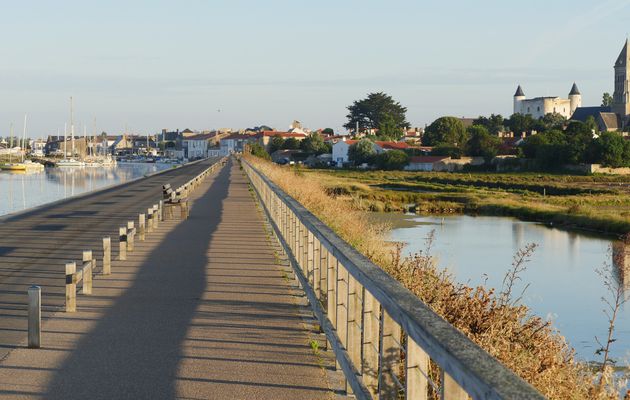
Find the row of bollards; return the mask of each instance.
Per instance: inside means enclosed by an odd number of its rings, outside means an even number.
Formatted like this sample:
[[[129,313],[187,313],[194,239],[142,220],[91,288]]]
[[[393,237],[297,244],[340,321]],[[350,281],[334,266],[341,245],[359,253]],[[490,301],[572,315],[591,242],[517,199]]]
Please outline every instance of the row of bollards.
[[[134,252],[136,233],[140,241],[144,241],[147,234],[158,228],[160,221],[164,221],[164,204],[161,199],[158,203],[147,209],[147,214],[138,214],[138,223],[137,230],[134,221],[128,221],[126,226],[119,228],[119,260],[123,261],[127,259],[127,252]],[[96,261],[91,250],[84,250],[82,256],[82,269],[77,272],[76,262],[66,262],[65,267],[65,293],[65,312],[76,312],[76,285],[83,281],[82,294],[91,295],[93,275],[96,268]],[[28,289],[28,348],[40,348],[41,344],[41,286],[32,285]],[[111,275],[111,237],[103,237],[102,242],[103,250],[102,275]],[[213,164],[183,186],[187,195],[190,186],[196,187],[207,174],[213,171],[217,164]],[[182,218],[188,218],[188,208],[186,203],[185,212],[182,208]]]

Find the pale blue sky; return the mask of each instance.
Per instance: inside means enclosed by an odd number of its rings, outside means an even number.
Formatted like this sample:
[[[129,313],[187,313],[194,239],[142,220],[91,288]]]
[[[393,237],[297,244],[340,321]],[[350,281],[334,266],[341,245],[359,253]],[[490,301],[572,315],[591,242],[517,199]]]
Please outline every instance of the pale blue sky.
[[[75,97],[76,121],[90,124],[96,116],[98,129],[118,134],[127,124],[132,131],[147,133],[167,128],[209,129],[223,127],[241,128],[265,123],[284,130],[294,118],[310,127],[340,127],[345,122],[346,106],[370,92],[386,91],[408,108],[408,121],[419,127],[442,115],[471,116],[494,113],[511,114],[513,93],[520,82],[527,96],[567,95],[573,81],[577,81],[585,105],[599,105],[603,91],[612,91],[612,66],[630,29],[630,4],[627,0],[431,1],[278,0],[182,1],[1,1],[0,32],[3,44],[0,59],[0,135],[5,135],[12,121],[20,131],[24,112],[29,113],[29,131],[34,137],[54,133],[69,119],[69,95]]]

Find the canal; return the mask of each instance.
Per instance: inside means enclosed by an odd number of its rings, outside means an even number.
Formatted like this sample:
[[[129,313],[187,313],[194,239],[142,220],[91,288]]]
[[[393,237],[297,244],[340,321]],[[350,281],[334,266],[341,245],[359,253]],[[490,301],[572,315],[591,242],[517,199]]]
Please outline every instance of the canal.
[[[474,286],[481,284],[500,289],[506,272],[510,269],[514,254],[525,245],[532,242],[538,245],[515,291],[518,295],[528,284],[522,301],[537,315],[551,321],[576,350],[578,358],[585,360],[598,360],[602,357],[593,355],[597,347],[595,335],[604,343],[607,336],[608,320],[602,310],[606,307],[600,298],[607,296],[603,280],[596,271],[606,263],[612,265],[612,256],[608,249],[612,242],[610,238],[556,229],[542,224],[501,217],[445,216],[441,217],[380,213],[373,216],[379,221],[389,223],[392,227],[390,240],[407,243],[403,251],[408,255],[425,249],[425,239],[431,230],[435,230],[435,238],[432,255],[437,257],[440,266],[448,269],[454,276],[456,281]],[[613,355],[623,366],[630,358],[630,303],[626,303],[618,317],[615,336],[617,340],[612,346]],[[623,283],[615,270],[612,275],[615,283],[626,286],[626,298],[630,293],[630,282]]]
[[[132,180],[157,171],[172,168],[173,164],[151,163],[120,163],[116,166],[108,167],[77,167],[47,168],[41,172],[30,173],[0,172],[0,215],[9,214],[95,190]]]

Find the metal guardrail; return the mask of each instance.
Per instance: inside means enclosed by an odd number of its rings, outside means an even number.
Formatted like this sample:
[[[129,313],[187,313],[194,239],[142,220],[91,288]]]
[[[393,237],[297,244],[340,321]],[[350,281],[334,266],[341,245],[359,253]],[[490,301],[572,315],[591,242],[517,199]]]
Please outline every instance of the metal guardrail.
[[[407,399],[426,399],[430,390],[440,394],[442,399],[532,399],[544,399],[544,396],[434,312],[416,296],[342,239],[310,212],[243,159],[242,164],[262,205],[274,233],[291,263],[296,275],[335,354],[338,366],[344,371],[347,391],[360,399],[396,399],[402,396]],[[429,359],[437,364],[441,371],[440,386],[430,378]]]

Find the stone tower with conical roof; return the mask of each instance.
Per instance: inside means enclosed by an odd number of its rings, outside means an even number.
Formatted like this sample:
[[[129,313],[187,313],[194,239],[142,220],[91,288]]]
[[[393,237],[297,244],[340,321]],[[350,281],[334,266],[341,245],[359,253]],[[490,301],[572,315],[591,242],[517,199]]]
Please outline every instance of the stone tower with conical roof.
[[[613,98],[612,111],[620,116],[622,121],[627,120],[630,115],[630,41],[627,39],[614,65],[615,77]]]
[[[581,94],[575,82],[574,82],[568,97],[570,101],[570,115],[574,115],[573,114],[578,107],[581,107]]]
[[[526,98],[522,89],[520,85],[518,85],[517,89],[514,95],[514,102],[513,113],[521,113],[521,105],[522,101],[526,99]]]

